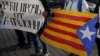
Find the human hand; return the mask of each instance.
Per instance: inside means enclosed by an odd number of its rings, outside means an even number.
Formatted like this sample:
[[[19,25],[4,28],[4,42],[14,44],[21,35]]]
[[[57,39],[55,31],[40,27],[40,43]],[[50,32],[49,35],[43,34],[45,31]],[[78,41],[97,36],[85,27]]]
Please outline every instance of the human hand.
[[[43,14],[42,15],[45,17],[49,14],[47,13],[49,12],[45,11],[41,13]]]

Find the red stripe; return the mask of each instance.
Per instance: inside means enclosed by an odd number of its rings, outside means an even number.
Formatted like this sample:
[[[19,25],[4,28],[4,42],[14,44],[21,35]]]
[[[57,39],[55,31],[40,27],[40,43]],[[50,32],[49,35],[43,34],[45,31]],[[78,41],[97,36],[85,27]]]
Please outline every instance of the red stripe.
[[[76,29],[79,29],[81,26],[71,24],[62,22],[60,21],[53,20],[52,23],[53,23],[64,26],[69,27]]]
[[[62,14],[55,13],[54,15],[57,17],[60,17],[70,19],[79,21],[88,22],[90,19],[91,18],[81,17],[74,16]]]
[[[68,45],[74,48],[85,51],[85,50],[84,46],[77,43],[76,43],[69,41],[59,38],[55,37],[50,35],[45,32],[43,32],[43,35],[47,38],[53,40],[51,41],[55,41],[63,44]]]
[[[63,34],[68,35],[74,38],[77,38],[78,40],[78,36],[77,35],[70,32],[58,29],[56,29],[50,26],[47,26],[47,29],[57,32]]]

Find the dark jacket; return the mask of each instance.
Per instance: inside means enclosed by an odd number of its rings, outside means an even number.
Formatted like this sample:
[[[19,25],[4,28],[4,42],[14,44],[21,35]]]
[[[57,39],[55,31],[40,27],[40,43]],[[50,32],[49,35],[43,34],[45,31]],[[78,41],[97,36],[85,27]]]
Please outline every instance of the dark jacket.
[[[99,0],[96,4],[96,7],[94,11],[95,13],[99,13],[99,10],[100,2]]]
[[[100,2],[99,0],[96,4],[96,9],[95,7],[94,13],[95,13],[99,14],[99,10]],[[99,22],[96,24],[96,28],[99,28],[100,23]],[[99,20],[98,19],[98,21],[99,21]]]
[[[47,25],[49,17],[48,19],[48,16],[50,16],[50,6],[47,1],[48,0],[40,0],[42,3],[44,7],[45,11],[49,12],[48,13],[48,15],[47,15],[43,25],[40,30],[39,30],[37,34],[39,35],[37,36],[40,36],[44,30]]]

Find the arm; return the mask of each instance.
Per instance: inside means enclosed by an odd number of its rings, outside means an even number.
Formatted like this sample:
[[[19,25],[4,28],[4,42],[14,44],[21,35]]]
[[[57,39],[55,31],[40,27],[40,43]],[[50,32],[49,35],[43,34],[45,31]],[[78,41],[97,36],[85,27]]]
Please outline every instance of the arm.
[[[89,9],[88,3],[84,0],[83,0],[82,5],[82,12],[90,12]]]

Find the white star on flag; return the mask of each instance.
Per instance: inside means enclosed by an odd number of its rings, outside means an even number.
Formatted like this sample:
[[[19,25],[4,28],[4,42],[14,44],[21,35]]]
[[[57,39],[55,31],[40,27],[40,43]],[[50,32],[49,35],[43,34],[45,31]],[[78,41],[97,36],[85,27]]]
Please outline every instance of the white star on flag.
[[[82,39],[87,38],[91,41],[91,35],[95,34],[95,32],[93,32],[89,31],[89,27],[87,26],[88,27],[84,30],[81,30],[79,31],[83,33]]]

